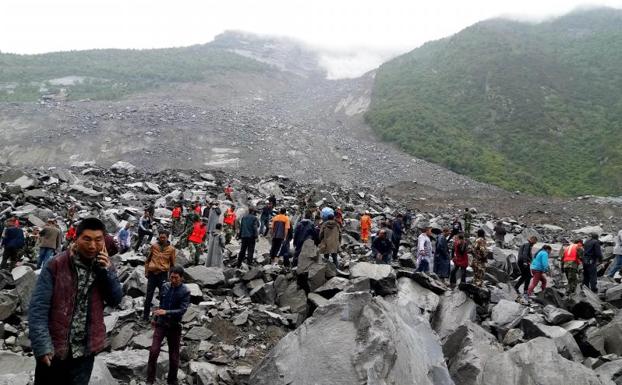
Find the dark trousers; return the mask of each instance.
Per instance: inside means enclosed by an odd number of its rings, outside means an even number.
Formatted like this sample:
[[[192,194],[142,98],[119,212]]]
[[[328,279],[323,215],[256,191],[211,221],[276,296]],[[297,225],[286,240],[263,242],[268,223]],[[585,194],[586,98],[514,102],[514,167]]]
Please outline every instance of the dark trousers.
[[[270,253],[271,258],[277,257],[278,255],[278,253],[284,240],[285,239],[273,238],[272,241]]]
[[[151,242],[153,234],[152,232],[148,232],[144,231],[140,228],[138,231],[136,244],[134,250],[137,252],[142,244],[145,236],[148,236],[147,243],[148,244]]]
[[[333,262],[337,268],[338,266],[339,268],[338,261],[338,254],[336,253],[331,253],[329,254],[324,254],[324,258],[328,260],[330,255],[331,258],[332,256]]]
[[[147,370],[147,383],[153,383],[156,377],[157,361],[161,348],[164,337],[167,339],[169,356],[169,369],[167,379],[167,384],[177,384],[177,374],[179,366],[180,358],[181,325],[165,327],[167,326],[155,325],[152,343],[149,352],[149,356]]]
[[[39,268],[44,267],[45,263],[52,257],[54,256],[56,250],[53,248],[41,247],[39,250],[38,260],[37,264],[37,268]]]
[[[532,277],[531,273],[530,266],[529,264],[524,264],[519,262],[519,267],[521,274],[520,278],[516,284],[514,286],[515,290],[519,293],[520,293],[519,289],[522,283],[523,287],[523,293],[527,293],[530,282]]]
[[[421,259],[421,260],[418,267],[417,266],[416,272],[422,272],[429,273],[429,264],[428,260],[424,258],[425,259]]]
[[[17,260],[18,253],[18,249],[10,247],[5,247],[4,249],[2,261],[0,265],[1,270],[2,269],[6,269],[11,270],[15,267]]]
[[[241,238],[241,246],[240,251],[238,255],[238,261],[237,263],[240,267],[246,255],[247,263],[250,267],[254,260],[254,252],[256,243],[256,239],[254,238]]]
[[[596,264],[583,264],[583,285],[590,288],[593,292],[597,292],[597,273]]]
[[[454,265],[454,266],[450,274],[450,285],[455,285],[457,280],[457,272],[460,271],[460,279],[461,283],[466,283],[467,268],[462,266]]]
[[[147,291],[144,306],[143,319],[148,320],[155,289],[158,288],[160,293],[163,285],[167,281],[168,277],[168,272],[161,272],[159,273],[149,273],[147,279],[148,282],[147,287]]]
[[[35,371],[35,380],[34,385],[49,385],[53,384],[76,385],[88,385],[89,383],[94,363],[94,356],[90,355],[85,357],[73,358],[62,360],[54,358],[50,366],[45,365],[37,360]]]

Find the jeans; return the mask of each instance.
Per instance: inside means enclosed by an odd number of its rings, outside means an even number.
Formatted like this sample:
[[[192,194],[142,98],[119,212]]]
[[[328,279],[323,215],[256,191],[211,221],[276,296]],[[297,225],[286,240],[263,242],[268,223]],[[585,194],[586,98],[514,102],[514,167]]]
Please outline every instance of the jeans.
[[[35,385],[63,384],[68,385],[88,385],[89,383],[94,363],[94,356],[91,355],[83,357],[73,358],[62,360],[56,358],[52,359],[51,367],[46,365],[37,360],[35,371]]]
[[[427,259],[423,258],[419,264],[419,265],[416,270],[416,272],[422,272],[429,273],[429,263]]]
[[[523,284],[523,293],[526,293],[532,277],[531,273],[530,266],[529,264],[524,264],[519,262],[519,266],[521,274],[521,276],[519,280],[515,285],[514,287],[516,291],[520,294],[519,289],[521,284]]]
[[[236,265],[241,266],[245,256],[246,256],[248,266],[251,266],[254,260],[254,251],[256,243],[256,238],[241,238],[241,246],[240,251],[238,255],[238,261]]]
[[[547,281],[545,275],[545,273],[541,271],[533,270],[532,273],[533,278],[532,279],[530,284],[528,288],[528,294],[529,296],[533,295],[533,292],[539,281],[542,283],[541,288],[544,291],[546,288]]]
[[[264,219],[260,221],[259,235],[260,234],[266,236],[269,229],[269,220],[271,219],[267,218],[269,219]]]
[[[333,261],[333,262],[337,268],[339,266],[338,263],[338,254],[336,253],[331,253],[329,254],[324,254],[324,258],[327,259],[330,257],[328,256],[332,257]]]
[[[148,273],[147,280],[147,291],[144,306],[143,319],[148,320],[155,289],[157,287],[160,293],[164,283],[168,280],[168,272],[160,272],[158,273]]]
[[[38,260],[37,265],[37,269],[44,267],[46,262],[53,256],[54,256],[55,250],[54,248],[41,247],[39,250]]]
[[[593,292],[597,292],[597,272],[595,264],[583,264],[583,285],[590,288]]]
[[[372,262],[374,261],[378,264],[388,264],[390,263],[391,255],[392,251],[389,251],[382,254],[380,255],[382,256],[381,260],[378,260],[377,257],[378,253],[373,254],[372,257],[373,258]]]
[[[611,278],[613,278],[616,272],[620,270],[622,267],[622,255],[615,255],[615,260],[614,258],[613,266],[609,274],[607,275]]]
[[[147,368],[147,383],[152,383],[155,381],[157,365],[157,360],[160,353],[162,343],[164,338],[166,337],[168,345],[169,359],[169,369],[167,379],[167,384],[177,384],[177,374],[179,366],[180,356],[181,327],[180,325],[170,326],[155,325],[152,343],[149,352],[149,356]]]
[[[462,283],[466,283],[467,269],[467,267],[460,266],[456,265],[454,265],[454,267],[451,272],[450,275],[450,285],[454,286],[457,280],[457,272],[460,271],[460,282]]]

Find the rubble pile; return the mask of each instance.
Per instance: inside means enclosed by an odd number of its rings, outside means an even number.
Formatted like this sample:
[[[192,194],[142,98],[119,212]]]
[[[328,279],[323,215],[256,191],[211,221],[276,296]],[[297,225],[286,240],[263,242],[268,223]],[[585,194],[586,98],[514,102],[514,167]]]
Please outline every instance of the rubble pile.
[[[429,384],[613,384],[622,382],[622,286],[617,279],[603,277],[612,257],[614,223],[572,230],[553,225],[532,225],[509,218],[495,218],[485,213],[475,213],[472,229],[483,229],[490,236],[497,221],[502,221],[508,231],[502,248],[492,246],[483,289],[468,282],[452,289],[434,274],[415,272],[417,225],[428,222],[436,232],[450,225],[455,215],[414,211],[411,227],[403,234],[397,258],[390,266],[373,263],[369,246],[360,242],[358,216],[367,209],[374,219],[372,233],[378,232],[378,220],[406,212],[407,207],[380,192],[366,189],[352,190],[336,185],[308,185],[281,176],[267,179],[238,177],[221,172],[167,170],[150,174],[121,161],[107,170],[87,163],[66,169],[0,169],[0,215],[17,216],[26,233],[51,217],[66,218],[69,207],[76,207],[74,219],[96,216],[102,219],[112,235],[129,221],[135,224],[145,208],[153,205],[157,227],[170,228],[171,210],[175,201],[217,200],[223,209],[235,203],[239,218],[251,206],[261,206],[271,194],[279,201],[277,207],[288,207],[295,224],[304,203],[343,208],[344,228],[338,266],[322,258],[312,240],[305,241],[296,269],[270,263],[269,238],[259,237],[253,266],[235,267],[240,244],[235,238],[226,247],[224,268],[194,266],[188,250],[178,250],[177,263],[186,266],[185,281],[191,292],[191,306],[183,317],[180,382],[184,384],[358,384],[362,383]],[[119,308],[106,308],[107,350],[97,357],[91,384],[143,384],[153,330],[140,321],[147,285],[143,268],[146,245],[137,252],[130,251],[112,256],[125,294]],[[36,255],[28,252],[10,274],[0,270],[0,383],[28,384],[34,369],[28,334],[27,315],[30,298],[37,278]],[[599,234],[606,259],[599,267],[599,293],[582,288],[567,296],[556,256],[562,242],[594,233]],[[553,245],[550,286],[530,302],[518,301],[512,283],[519,273],[516,267],[517,248],[532,234],[540,239],[536,249],[544,243]],[[159,358],[159,376],[163,376],[169,361],[165,351]],[[224,195],[223,187],[230,182],[234,189],[230,199]]]

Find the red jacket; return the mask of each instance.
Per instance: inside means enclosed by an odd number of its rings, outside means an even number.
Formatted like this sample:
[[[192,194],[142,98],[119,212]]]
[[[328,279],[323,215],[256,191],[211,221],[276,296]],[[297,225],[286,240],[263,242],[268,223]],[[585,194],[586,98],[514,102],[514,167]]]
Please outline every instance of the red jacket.
[[[207,227],[203,222],[199,221],[194,223],[192,232],[188,238],[188,240],[194,243],[198,244],[203,242],[207,231]]]
[[[223,222],[228,225],[233,227],[236,220],[236,215],[234,210],[230,208],[225,212]]]
[[[179,207],[175,207],[172,211],[172,218],[175,219],[180,219],[181,217],[181,208]]]
[[[467,268],[469,262],[468,255],[468,251],[461,252],[460,247],[462,243],[460,242],[456,242],[454,246],[454,256],[453,261],[456,266]]]
[[[578,264],[582,263],[581,259],[579,256],[579,249],[578,244],[571,244],[564,250],[562,262],[566,263],[567,262],[574,262]]]

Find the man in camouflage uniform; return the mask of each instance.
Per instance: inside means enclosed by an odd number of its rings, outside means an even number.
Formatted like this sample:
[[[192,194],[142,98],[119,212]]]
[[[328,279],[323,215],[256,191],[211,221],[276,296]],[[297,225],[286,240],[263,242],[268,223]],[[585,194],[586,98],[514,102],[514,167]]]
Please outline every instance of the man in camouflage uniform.
[[[574,293],[579,282],[579,266],[581,265],[583,256],[583,240],[577,240],[572,244],[565,248],[563,252],[562,263],[564,273],[568,281],[567,291],[567,295],[570,295]]]
[[[465,237],[467,238],[470,236],[472,220],[473,218],[469,208],[465,208],[465,213],[463,214],[464,224],[464,229]]]
[[[183,231],[178,242],[176,246],[178,248],[184,248],[188,246],[188,238],[193,231],[193,227],[195,222],[201,219],[198,213],[196,213],[191,204],[188,208],[186,215],[186,219]]]
[[[472,266],[474,273],[474,284],[480,287],[483,285],[486,268],[488,250],[486,246],[485,234],[484,230],[480,229],[477,233],[478,238],[476,240],[473,249],[473,257]]]

